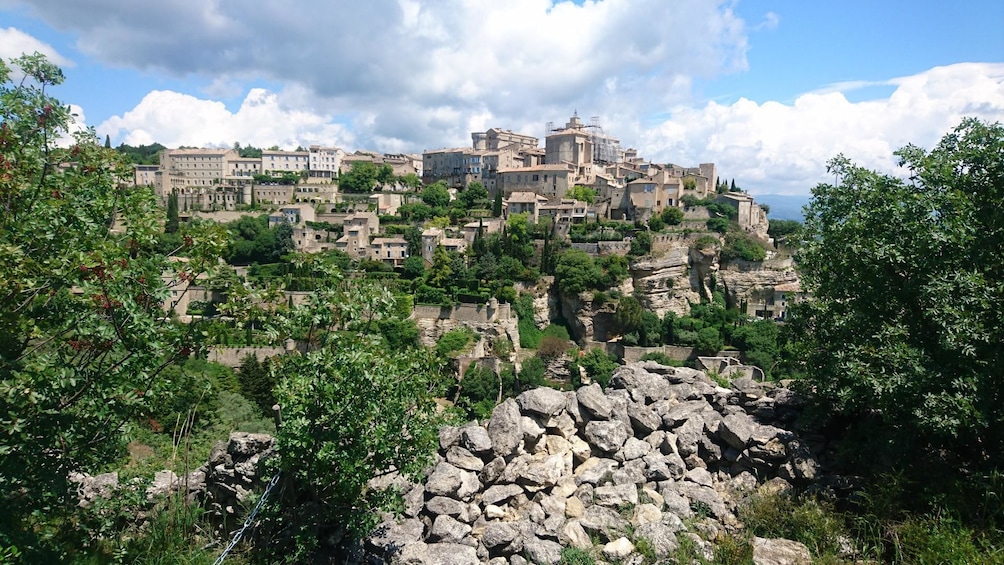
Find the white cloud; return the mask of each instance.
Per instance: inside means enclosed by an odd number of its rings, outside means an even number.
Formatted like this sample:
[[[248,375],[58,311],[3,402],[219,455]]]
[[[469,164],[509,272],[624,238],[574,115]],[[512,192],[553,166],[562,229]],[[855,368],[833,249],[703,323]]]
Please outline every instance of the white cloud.
[[[345,127],[332,121],[332,116],[314,113],[291,107],[282,100],[280,95],[261,89],[252,89],[236,112],[229,111],[223,103],[170,91],[154,91],[145,96],[136,107],[120,116],[113,116],[97,127],[98,136],[110,135],[129,145],[147,144],[158,142],[170,147],[183,146],[231,146],[235,141],[266,147],[273,145],[291,149],[298,145],[320,144],[349,145],[353,144],[353,136]]]
[[[63,56],[52,46],[14,27],[0,28],[0,59],[6,60],[17,57],[23,54],[31,54],[37,51],[47,56],[50,61],[62,67],[68,67],[73,66],[73,61]]]
[[[600,116],[605,130],[654,161],[686,164],[715,161],[723,174],[757,193],[804,193],[824,178],[825,162],[840,152],[871,168],[895,170],[892,150],[911,142],[929,147],[966,115],[1004,121],[1002,64],[958,64],[884,81],[838,83],[798,96],[793,103],[739,101],[699,103],[693,99],[693,81],[746,70],[749,31],[773,29],[781,19],[770,11],[752,29],[732,11],[733,1],[590,0],[580,3],[545,0],[371,0],[364,2],[305,0],[294,7],[270,0],[173,0],[146,5],[110,0],[31,0],[31,12],[57,28],[77,34],[79,50],[103,63],[207,80],[202,92],[210,98],[234,98],[251,79],[284,84],[280,93],[251,89],[239,110],[231,113],[222,103],[169,91],[152,91],[136,108],[102,122],[97,132],[133,144],[157,141],[169,145],[229,145],[235,142],[288,146],[312,143],[389,151],[410,151],[470,144],[469,131],[497,126],[543,137],[545,121],[564,122],[575,108],[585,118]],[[883,93],[874,99],[852,102],[844,94],[851,91]]]
[[[538,136],[547,120],[564,120],[575,107],[587,115],[613,116],[627,106],[644,115],[690,99],[690,91],[677,88],[692,77],[710,77],[746,69],[746,24],[721,0],[670,2],[663,0],[588,0],[582,3],[545,0],[369,0],[365,2],[306,0],[293,5],[269,0],[173,0],[151,4],[105,0],[31,0],[30,12],[57,28],[77,34],[77,48],[104,63],[183,76],[203,76],[213,82],[204,91],[215,97],[230,92],[229,85],[257,78],[310,92],[309,110],[322,115],[350,115],[350,121],[372,122],[372,128],[360,131],[360,143],[379,149],[384,144],[417,146],[468,143],[463,118],[445,126],[444,116],[494,115],[504,119],[506,128],[532,124]]]
[[[968,115],[991,121],[1004,121],[1004,63],[963,63],[933,69],[914,75],[885,81],[897,87],[889,97],[852,103],[838,90],[802,94],[791,104],[768,102],[760,104],[744,99],[728,105],[711,102],[702,107],[676,107],[668,119],[642,134],[640,148],[645,156],[657,161],[669,161],[685,164],[714,161],[723,177],[737,179],[737,183],[754,193],[805,194],[816,184],[827,180],[825,163],[840,152],[863,166],[895,174],[899,172],[892,151],[911,143],[929,148]]]

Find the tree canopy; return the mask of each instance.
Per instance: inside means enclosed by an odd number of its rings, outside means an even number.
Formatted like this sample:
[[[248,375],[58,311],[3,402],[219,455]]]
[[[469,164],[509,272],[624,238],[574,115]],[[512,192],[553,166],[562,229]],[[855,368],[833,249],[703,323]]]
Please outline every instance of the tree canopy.
[[[1004,380],[999,376],[1004,356],[1004,325],[1000,316],[1004,297],[1004,264],[1001,260],[1004,227],[1004,126],[966,119],[930,152],[911,145],[895,153],[911,175],[905,180],[859,167],[840,156],[829,163],[829,171],[838,178],[837,184],[819,184],[807,209],[805,246],[800,261],[804,287],[815,297],[796,312],[793,324],[800,339],[796,354],[818,405],[859,423],[878,417],[883,424],[873,430],[901,448],[934,447],[967,459],[1000,465],[1004,436]]]
[[[215,264],[225,234],[209,226],[189,231],[184,245],[189,261],[173,264],[155,249],[161,218],[152,191],[123,183],[130,170],[113,150],[103,148],[91,129],[76,133],[69,148],[56,147],[55,141],[68,133],[69,109],[47,93],[49,88],[62,83],[62,72],[38,53],[12,61],[29,80],[11,82],[12,69],[0,61],[0,108],[4,111],[0,133],[0,427],[0,560],[6,548],[16,546],[28,561],[60,562],[60,538],[73,535],[72,528],[54,526],[72,513],[77,499],[67,480],[71,471],[95,471],[122,453],[124,429],[136,416],[166,401],[173,391],[161,373],[176,358],[194,347],[191,331],[166,322],[161,303],[170,296],[161,274],[173,272],[179,280],[190,280]]]

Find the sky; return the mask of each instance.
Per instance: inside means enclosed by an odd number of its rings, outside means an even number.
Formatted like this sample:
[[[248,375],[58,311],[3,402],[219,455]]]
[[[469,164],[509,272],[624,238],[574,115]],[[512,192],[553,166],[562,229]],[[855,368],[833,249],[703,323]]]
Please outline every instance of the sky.
[[[76,111],[79,123],[118,143],[224,147],[237,143],[288,148],[312,145],[416,153],[433,148],[470,146],[470,132],[498,127],[544,138],[547,122],[562,126],[574,112],[588,122],[595,116],[604,131],[652,162],[690,166],[714,161],[721,175],[754,194],[804,195],[826,178],[826,162],[840,153],[869,168],[899,174],[893,151],[909,143],[930,149],[965,116],[1004,122],[1004,3],[999,0],[845,0],[837,3],[796,0],[379,0],[353,1],[335,0],[0,0],[0,58],[38,50],[62,66],[67,79],[53,93]]]

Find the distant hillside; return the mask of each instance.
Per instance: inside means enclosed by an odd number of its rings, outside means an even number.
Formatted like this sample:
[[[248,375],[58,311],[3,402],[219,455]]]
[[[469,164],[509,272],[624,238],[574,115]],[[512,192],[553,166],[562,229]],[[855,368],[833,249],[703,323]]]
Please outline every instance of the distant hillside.
[[[807,195],[787,195],[768,194],[764,195],[753,195],[757,203],[768,205],[770,209],[768,215],[768,219],[779,219],[803,221],[802,207],[808,204],[810,197]]]

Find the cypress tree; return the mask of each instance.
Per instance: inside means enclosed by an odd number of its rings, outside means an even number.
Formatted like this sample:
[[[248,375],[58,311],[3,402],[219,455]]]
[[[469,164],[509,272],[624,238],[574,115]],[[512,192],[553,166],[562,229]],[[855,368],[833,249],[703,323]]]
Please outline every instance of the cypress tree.
[[[177,193],[172,193],[169,197],[167,207],[167,221],[165,225],[165,233],[176,233],[179,228],[179,217],[178,198]]]

